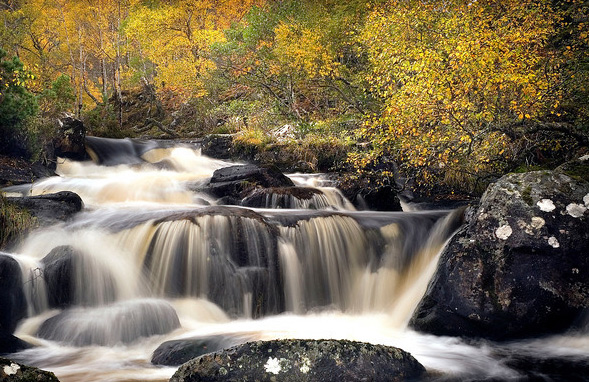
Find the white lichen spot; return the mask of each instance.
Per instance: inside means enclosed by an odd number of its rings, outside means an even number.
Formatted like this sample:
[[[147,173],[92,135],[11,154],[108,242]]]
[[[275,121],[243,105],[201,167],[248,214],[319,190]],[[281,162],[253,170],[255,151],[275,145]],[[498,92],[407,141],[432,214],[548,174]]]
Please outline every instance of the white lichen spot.
[[[507,240],[507,238],[509,238],[513,232],[511,227],[508,225],[502,225],[495,231],[496,237],[502,240]]]
[[[273,374],[279,374],[281,370],[280,361],[276,358],[270,357],[266,363],[264,367],[266,371],[267,372]]]
[[[311,365],[311,361],[307,358],[306,357],[302,359],[302,367],[301,365],[300,370],[303,374],[307,374],[310,370]]]
[[[551,212],[556,208],[552,200],[548,199],[542,199],[536,203],[540,210],[544,212]]]
[[[579,158],[580,161],[585,161],[589,160],[589,154],[588,154],[586,155],[585,155]]]
[[[4,366],[3,370],[6,375],[8,376],[18,374],[16,373],[20,370],[20,366],[19,365],[15,363],[11,363],[11,365],[8,365]]]
[[[582,217],[587,209],[584,205],[572,203],[568,205],[567,204],[566,210],[570,216],[577,218]]]
[[[589,207],[589,193],[583,197],[583,201],[586,207]]]
[[[542,228],[545,224],[545,220],[543,218],[539,217],[532,217],[531,221],[531,225],[534,229],[538,229]]]
[[[560,245],[557,239],[553,236],[551,236],[548,240],[548,244],[552,246],[554,248],[559,248],[560,246]]]

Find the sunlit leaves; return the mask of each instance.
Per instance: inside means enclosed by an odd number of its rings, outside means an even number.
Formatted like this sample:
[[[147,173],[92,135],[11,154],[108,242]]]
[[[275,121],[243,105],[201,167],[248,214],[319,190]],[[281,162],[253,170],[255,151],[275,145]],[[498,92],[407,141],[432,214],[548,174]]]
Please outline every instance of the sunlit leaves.
[[[366,47],[372,67],[371,83],[373,91],[381,97],[384,106],[382,113],[365,127],[365,133],[374,140],[377,152],[395,150],[407,166],[422,168],[422,176],[428,181],[432,173],[443,173],[449,170],[476,174],[491,170],[506,154],[507,136],[518,122],[536,118],[543,113],[547,102],[559,102],[559,94],[553,91],[554,78],[547,74],[545,66],[550,58],[545,46],[548,38],[552,33],[556,15],[545,1],[479,1],[475,2],[454,0],[440,2],[428,1],[392,1],[371,13],[360,40]]]

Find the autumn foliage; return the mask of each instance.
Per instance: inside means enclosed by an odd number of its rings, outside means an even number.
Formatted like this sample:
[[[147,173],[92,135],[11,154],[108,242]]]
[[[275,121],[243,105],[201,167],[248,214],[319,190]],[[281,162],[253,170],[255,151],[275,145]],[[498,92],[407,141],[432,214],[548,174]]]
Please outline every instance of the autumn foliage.
[[[393,174],[389,163],[397,162],[403,172],[427,186],[441,184],[465,192],[476,191],[502,173],[521,167],[551,166],[589,147],[589,91],[589,6],[581,0],[440,0],[351,0],[217,1],[207,0],[5,0],[0,7],[0,47],[21,60],[29,76],[25,87],[37,95],[43,116],[49,117],[66,109],[78,115],[110,116],[120,129],[129,128],[122,117],[125,94],[132,88],[154,89],[159,109],[171,109],[156,122],[163,132],[176,135],[234,131],[268,144],[274,131],[284,126],[294,126],[293,139],[321,140],[330,137],[352,148],[348,164],[362,173],[372,172],[383,179]],[[181,130],[172,131],[183,114],[188,121]]]

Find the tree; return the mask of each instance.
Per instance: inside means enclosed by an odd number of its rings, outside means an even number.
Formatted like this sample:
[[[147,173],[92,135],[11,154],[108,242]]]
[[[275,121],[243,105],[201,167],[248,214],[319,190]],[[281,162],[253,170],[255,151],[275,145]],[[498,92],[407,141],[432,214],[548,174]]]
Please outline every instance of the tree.
[[[26,154],[26,147],[23,146],[24,139],[22,139],[23,131],[21,130],[23,122],[29,117],[35,115],[38,109],[37,103],[35,98],[25,87],[27,81],[33,78],[25,69],[23,64],[16,56],[11,59],[7,58],[6,51],[0,48],[0,153],[14,153],[22,155]]]
[[[210,46],[224,40],[222,29],[228,26],[230,22],[239,20],[254,1],[224,1],[220,2],[208,0],[184,0],[175,2],[161,2],[157,4],[149,3],[139,7],[133,13],[126,25],[126,34],[140,47],[142,54],[155,64],[157,74],[155,80],[159,87],[171,89],[185,99],[191,96],[197,97],[205,94],[203,78],[215,65],[210,59]]]
[[[383,107],[360,131],[373,145],[373,151],[367,156],[356,158],[359,164],[365,166],[384,154],[394,155],[405,168],[417,169],[417,176],[424,183],[445,180],[460,183],[467,179],[481,179],[504,172],[517,157],[526,134],[542,124],[551,113],[556,113],[563,101],[562,80],[559,68],[559,54],[547,46],[563,16],[547,1],[527,0],[483,1],[449,0],[443,1],[391,0],[371,13],[365,28],[359,37],[367,52],[372,68],[370,78],[372,91],[380,97]]]
[[[353,33],[361,24],[369,2],[354,1],[342,3],[327,0],[309,1],[290,0],[279,2],[270,2],[264,7],[254,7],[246,16],[243,23],[234,26],[226,32],[227,43],[215,46],[215,62],[221,77],[237,87],[245,87],[266,96],[285,117],[304,123],[346,113],[350,109],[357,113],[362,113],[365,107],[359,85],[361,69]]]

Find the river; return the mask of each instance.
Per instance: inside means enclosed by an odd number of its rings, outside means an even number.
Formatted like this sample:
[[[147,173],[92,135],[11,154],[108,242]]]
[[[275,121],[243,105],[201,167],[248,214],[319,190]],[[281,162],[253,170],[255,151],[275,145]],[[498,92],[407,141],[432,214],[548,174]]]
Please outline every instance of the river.
[[[186,146],[169,147],[104,140],[101,144],[109,153],[91,153],[97,163],[59,160],[57,176],[8,190],[35,195],[67,190],[78,193],[84,201],[85,210],[68,222],[36,230],[8,254],[21,263],[30,314],[19,326],[14,335],[37,346],[8,357],[54,372],[61,381],[167,381],[178,367],[152,365],[152,352],[167,340],[216,336],[228,344],[281,338],[346,339],[396,346],[408,351],[429,370],[433,380],[552,380],[546,368],[522,367],[522,360],[537,366],[555,361],[589,364],[589,336],[582,332],[505,343],[465,340],[419,333],[407,327],[410,317],[423,295],[434,272],[440,251],[456,228],[457,214],[451,211],[359,212],[321,175],[289,174],[297,186],[315,187],[321,191],[313,200],[290,200],[287,208],[275,208],[282,196],[270,196],[264,209],[217,205],[219,201],[205,192],[207,183],[215,170],[236,164],[202,156],[197,148]],[[69,301],[62,309],[56,309],[45,281],[44,259],[55,247],[73,255]],[[570,380],[584,380],[577,375]]]

